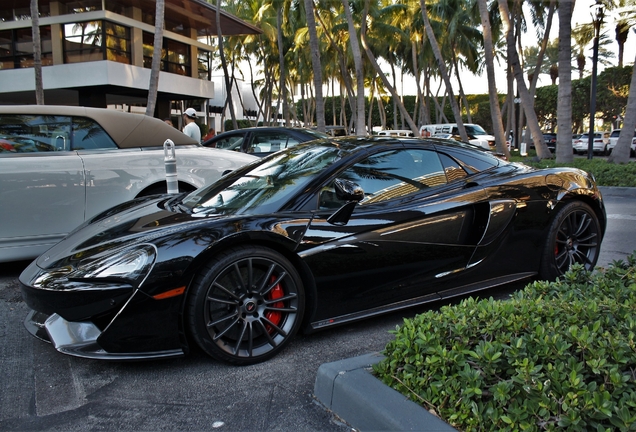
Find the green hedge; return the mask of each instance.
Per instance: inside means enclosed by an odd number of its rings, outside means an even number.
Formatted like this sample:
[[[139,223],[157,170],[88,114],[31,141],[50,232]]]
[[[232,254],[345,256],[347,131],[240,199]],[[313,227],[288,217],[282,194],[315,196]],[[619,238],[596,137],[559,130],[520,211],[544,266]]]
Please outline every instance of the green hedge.
[[[384,360],[374,367],[375,374],[385,383],[403,393],[459,430],[589,430],[636,430],[636,344],[634,340],[636,329],[636,255],[632,254],[627,260],[614,262],[608,268],[589,273],[578,265],[556,282],[535,282],[505,301],[467,299],[456,305],[448,306],[407,319],[394,332],[396,338],[386,346]]]

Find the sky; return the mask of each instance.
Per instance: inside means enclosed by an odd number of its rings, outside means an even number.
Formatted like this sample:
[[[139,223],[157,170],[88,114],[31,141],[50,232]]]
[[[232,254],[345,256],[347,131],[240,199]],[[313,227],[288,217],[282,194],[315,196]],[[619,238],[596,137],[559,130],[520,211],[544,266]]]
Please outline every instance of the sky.
[[[482,76],[474,76],[470,72],[464,71],[460,73],[465,92],[469,94],[488,94],[488,84],[485,70]],[[583,23],[592,22],[591,10],[590,6],[594,4],[595,0],[576,0],[572,23],[572,29]],[[614,15],[607,11],[602,30],[613,41],[609,48],[615,53],[615,57],[611,61],[615,67],[618,63],[617,53],[618,49],[614,34]],[[633,64],[636,56],[636,32],[631,31],[626,43],[623,60],[625,65]],[[507,93],[507,83],[504,67],[498,67],[495,61],[497,89],[499,93]],[[405,76],[403,86],[403,94],[416,94],[416,88],[413,79]],[[533,29],[522,37],[523,46],[538,45]],[[558,39],[558,16],[556,11],[550,34],[550,40]],[[551,84],[550,75],[544,74],[539,77],[538,87]],[[588,52],[588,61],[585,69],[591,69],[592,44],[590,44]],[[453,89],[457,94],[458,88],[456,80],[453,85]],[[578,74],[573,70],[573,79],[578,78]],[[602,71],[603,67],[600,63],[598,73]]]

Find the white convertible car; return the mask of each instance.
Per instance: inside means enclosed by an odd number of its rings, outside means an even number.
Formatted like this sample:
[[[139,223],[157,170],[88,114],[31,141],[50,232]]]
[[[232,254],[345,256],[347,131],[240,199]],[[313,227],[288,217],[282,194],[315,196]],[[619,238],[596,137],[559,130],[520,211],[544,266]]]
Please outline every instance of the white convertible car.
[[[258,158],[241,153],[203,147],[176,129],[155,118],[105,109],[79,107],[42,105],[38,106],[0,106],[0,262],[12,261],[35,258],[87,219],[113,206],[140,196],[166,192],[166,178],[163,143],[169,138],[175,145],[179,191],[190,191],[215,181],[224,174]]]

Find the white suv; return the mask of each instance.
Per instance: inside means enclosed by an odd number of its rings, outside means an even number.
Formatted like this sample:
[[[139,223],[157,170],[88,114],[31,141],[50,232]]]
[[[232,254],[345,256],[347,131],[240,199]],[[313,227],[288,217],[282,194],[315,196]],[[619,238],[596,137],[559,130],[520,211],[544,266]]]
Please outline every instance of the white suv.
[[[610,154],[616,145],[621,131],[621,129],[614,129],[611,133],[609,138],[609,142],[606,147],[606,154]],[[632,138],[630,156],[636,156],[636,130],[634,133],[634,137]]]
[[[606,151],[606,147],[609,142],[609,138],[610,134],[607,132],[595,132],[593,142],[593,153],[598,154],[604,154]],[[580,135],[579,139],[573,139],[572,146],[573,144],[573,152],[576,154],[580,154],[587,153],[588,149],[589,141],[589,133],[585,133]]]

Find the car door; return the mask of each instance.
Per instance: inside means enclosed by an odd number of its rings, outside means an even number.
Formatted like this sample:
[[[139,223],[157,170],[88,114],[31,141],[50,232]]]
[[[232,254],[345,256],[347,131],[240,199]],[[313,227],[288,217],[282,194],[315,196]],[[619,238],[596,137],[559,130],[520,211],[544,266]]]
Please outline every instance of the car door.
[[[436,152],[429,150],[400,148],[372,155],[339,173],[338,177],[353,181],[361,186],[365,192],[365,197],[355,209],[348,223],[342,226],[334,226],[326,220],[341,204],[334,195],[331,183],[326,183],[318,196],[318,209],[302,241],[300,254],[311,269],[316,279],[319,305],[315,318],[317,328],[321,320],[329,317],[370,313],[377,308],[398,307],[405,302],[437,298],[436,292],[447,276],[464,271],[486,227],[488,207],[486,194],[483,189],[460,176],[444,169],[442,162]]]
[[[70,147],[71,118],[67,116],[27,115],[3,115],[0,119],[0,261],[26,259],[43,252],[84,221],[86,183],[82,160]]]

